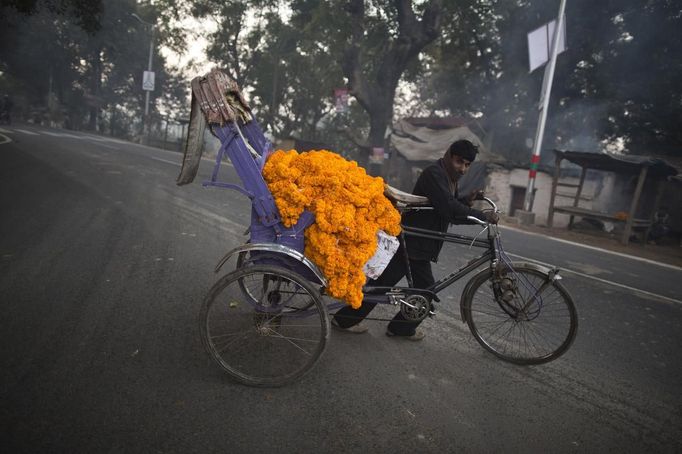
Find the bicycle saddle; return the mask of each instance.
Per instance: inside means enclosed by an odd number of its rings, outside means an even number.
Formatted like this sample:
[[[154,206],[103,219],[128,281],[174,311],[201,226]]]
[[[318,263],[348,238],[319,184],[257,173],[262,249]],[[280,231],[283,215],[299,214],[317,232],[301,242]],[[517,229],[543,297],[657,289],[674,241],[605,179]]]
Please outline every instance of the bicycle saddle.
[[[387,184],[385,184],[384,193],[385,196],[394,203],[399,203],[404,204],[408,206],[430,206],[431,204],[427,197],[415,195],[402,191]]]

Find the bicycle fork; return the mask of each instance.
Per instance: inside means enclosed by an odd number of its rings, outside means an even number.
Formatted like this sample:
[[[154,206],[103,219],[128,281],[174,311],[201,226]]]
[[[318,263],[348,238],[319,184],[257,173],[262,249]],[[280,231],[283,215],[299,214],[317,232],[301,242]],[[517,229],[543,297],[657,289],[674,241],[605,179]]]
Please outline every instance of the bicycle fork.
[[[502,310],[513,319],[519,321],[530,321],[538,317],[543,307],[543,300],[541,296],[547,287],[551,285],[557,280],[561,279],[558,268],[554,268],[548,271],[543,283],[537,288],[524,276],[516,272],[512,266],[508,265],[505,269],[494,265],[492,284],[493,290],[496,301]],[[528,297],[524,301],[520,285],[531,291]],[[534,302],[538,307],[531,311],[530,309]],[[514,300],[520,300],[520,304],[514,304]]]

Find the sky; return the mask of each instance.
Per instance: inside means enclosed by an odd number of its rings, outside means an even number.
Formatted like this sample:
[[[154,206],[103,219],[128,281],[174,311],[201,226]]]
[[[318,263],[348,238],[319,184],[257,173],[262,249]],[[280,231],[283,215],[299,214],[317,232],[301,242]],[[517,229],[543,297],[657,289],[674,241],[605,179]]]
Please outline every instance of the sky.
[[[214,66],[206,57],[206,49],[209,43],[205,36],[216,30],[217,24],[211,19],[197,19],[189,16],[180,21],[179,25],[188,32],[187,47],[183,53],[178,53],[165,46],[160,49],[161,54],[165,57],[167,62],[172,68],[188,78],[192,78],[200,74],[207,73]]]

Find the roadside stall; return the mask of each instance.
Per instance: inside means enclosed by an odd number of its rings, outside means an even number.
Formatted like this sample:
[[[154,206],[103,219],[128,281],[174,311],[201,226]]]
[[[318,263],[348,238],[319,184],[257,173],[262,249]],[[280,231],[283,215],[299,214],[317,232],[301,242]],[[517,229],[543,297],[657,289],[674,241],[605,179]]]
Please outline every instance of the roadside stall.
[[[643,156],[628,156],[599,153],[554,150],[556,159],[547,222],[549,227],[553,226],[555,213],[570,215],[568,229],[573,227],[575,217],[596,219],[602,221],[625,224],[620,240],[622,244],[627,245],[635,228],[643,232],[644,243],[648,237],[655,215],[659,210],[664,187],[670,176],[677,175],[678,171],[664,160]],[[621,181],[620,190],[612,193],[608,201],[601,208],[580,206],[581,198],[588,170],[603,172],[610,172],[616,175],[616,181]],[[562,181],[562,172],[567,169],[561,165],[564,160],[576,165],[581,169],[578,183]],[[567,188],[575,191],[571,205],[555,206],[558,188]],[[652,203],[641,203],[644,197]]]

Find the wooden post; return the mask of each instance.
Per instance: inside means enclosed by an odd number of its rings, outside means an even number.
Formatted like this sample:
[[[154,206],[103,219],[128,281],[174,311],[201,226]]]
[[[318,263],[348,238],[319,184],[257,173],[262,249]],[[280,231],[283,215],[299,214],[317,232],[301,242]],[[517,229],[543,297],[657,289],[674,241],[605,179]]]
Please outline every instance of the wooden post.
[[[587,170],[587,167],[582,167],[580,179],[574,200],[573,207],[578,207],[579,201],[582,191]],[[571,215],[569,221],[568,229],[572,228],[574,217],[575,216]]]
[[[642,166],[633,198],[631,204],[630,209],[621,241],[622,244],[627,245],[629,241],[635,214],[646,177],[648,170],[648,166]]]
[[[649,217],[649,223],[646,228],[644,235],[644,244],[647,244],[648,239],[654,220],[656,214],[659,210],[663,192],[666,180],[665,176],[658,181],[657,187],[657,191],[655,200],[653,208]]]
[[[548,216],[547,223],[548,223],[548,227],[552,227],[553,225],[554,206],[559,177],[560,175],[560,165],[563,158],[557,154],[555,158],[555,169],[553,177],[552,185],[552,189],[550,197]]]
[[[169,123],[169,116],[166,117],[166,122],[164,136],[163,143],[163,147],[164,151],[166,149],[166,145],[168,133]]]

